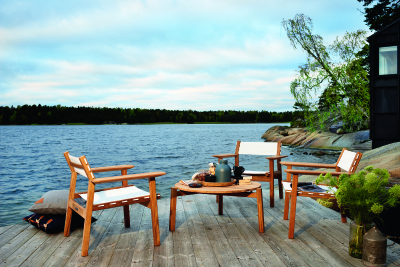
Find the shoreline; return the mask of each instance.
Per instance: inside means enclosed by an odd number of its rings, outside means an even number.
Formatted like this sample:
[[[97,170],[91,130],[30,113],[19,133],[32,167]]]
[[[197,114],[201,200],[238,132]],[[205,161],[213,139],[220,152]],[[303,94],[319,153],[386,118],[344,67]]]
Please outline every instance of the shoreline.
[[[137,123],[133,124],[123,123],[116,124],[118,123],[112,124],[94,124],[78,123],[56,124],[16,124],[0,125],[1,126],[98,126],[119,125],[174,125],[195,124],[288,124],[291,122],[202,122],[186,123],[164,122],[158,122],[154,123]]]

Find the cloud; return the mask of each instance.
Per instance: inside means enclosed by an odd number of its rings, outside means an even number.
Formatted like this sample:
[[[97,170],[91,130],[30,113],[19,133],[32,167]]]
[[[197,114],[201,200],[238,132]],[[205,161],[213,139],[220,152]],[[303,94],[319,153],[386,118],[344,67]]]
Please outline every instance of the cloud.
[[[281,25],[283,19],[293,18],[296,13],[304,13],[313,18],[316,32],[331,41],[337,36],[363,27],[363,18],[357,8],[362,8],[361,3],[342,0],[333,2],[312,0],[307,1],[287,0],[284,8],[280,2],[255,0],[197,0],[185,1],[175,0],[125,1],[76,1],[58,2],[18,0],[1,3],[0,12],[0,105],[37,104],[87,105],[94,106],[208,110],[287,110],[292,108],[294,100],[290,93],[289,86],[294,77],[297,66],[305,62],[305,53],[292,48]]]

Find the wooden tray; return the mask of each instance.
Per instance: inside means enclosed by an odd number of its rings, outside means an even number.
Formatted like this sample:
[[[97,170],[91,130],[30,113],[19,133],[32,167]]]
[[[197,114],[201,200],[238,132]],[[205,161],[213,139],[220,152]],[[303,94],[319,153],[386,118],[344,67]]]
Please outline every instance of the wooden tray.
[[[231,182],[221,182],[223,183],[211,182],[199,181],[199,184],[200,182],[203,186],[210,187],[215,187],[230,186],[234,184],[235,184],[236,180],[232,179]]]

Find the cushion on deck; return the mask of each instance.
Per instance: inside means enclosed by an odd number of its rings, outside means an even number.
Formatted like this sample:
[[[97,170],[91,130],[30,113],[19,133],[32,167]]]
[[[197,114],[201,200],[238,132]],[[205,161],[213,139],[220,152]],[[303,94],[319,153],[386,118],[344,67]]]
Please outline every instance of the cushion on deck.
[[[29,208],[28,210],[34,213],[41,214],[66,214],[66,212],[68,200],[69,191],[67,190],[53,190],[46,193]]]
[[[99,192],[95,192],[94,196],[94,200],[93,204],[95,205],[110,202],[116,201],[133,198],[136,198],[144,196],[149,196],[149,193],[140,189],[135,186],[131,186],[129,187],[119,188],[117,189],[107,190]],[[81,197],[87,201],[87,194],[80,194]]]
[[[64,230],[65,221],[66,215],[56,214],[31,214],[31,215],[24,217],[23,220],[26,221],[37,228],[50,234],[61,232]],[[73,212],[71,222],[71,231],[77,228],[83,227],[85,220],[79,215]],[[98,221],[93,216],[91,223]]]

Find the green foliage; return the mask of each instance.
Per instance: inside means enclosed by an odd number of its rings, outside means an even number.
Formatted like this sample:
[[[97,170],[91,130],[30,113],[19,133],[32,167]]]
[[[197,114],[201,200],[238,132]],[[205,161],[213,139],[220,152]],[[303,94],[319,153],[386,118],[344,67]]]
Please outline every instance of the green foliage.
[[[400,18],[400,1],[396,0],[380,0],[376,1],[372,0],[357,0],[358,2],[362,2],[365,8],[364,9],[365,20],[364,20],[371,30],[378,31]],[[373,7],[368,7],[371,6]]]
[[[344,174],[340,175],[339,178],[333,178],[331,174],[321,175],[317,178],[316,183],[323,183],[337,188],[335,195],[339,206],[349,210],[350,214],[354,219],[357,224],[371,224],[374,218],[380,214],[383,210],[396,205],[400,202],[400,185],[395,185],[388,190],[384,188],[388,185],[388,180],[390,176],[386,169],[376,169],[372,166],[368,166],[363,170],[358,173],[350,175]],[[325,205],[325,201],[319,201],[320,204]]]
[[[305,122],[310,131],[323,130],[327,118],[340,116],[343,121],[346,131],[355,131],[361,129],[365,120],[369,120],[369,83],[366,70],[362,67],[363,61],[362,55],[357,55],[358,51],[366,45],[365,38],[366,32],[362,30],[351,32],[347,32],[342,39],[337,38],[329,47],[325,45],[321,36],[313,33],[313,25],[311,19],[303,14],[297,14],[294,19],[283,20],[283,26],[291,43],[294,48],[301,47],[307,54],[307,63],[299,67],[297,77],[291,84],[290,88],[298,107],[303,108]]]

